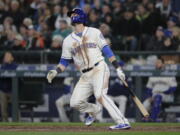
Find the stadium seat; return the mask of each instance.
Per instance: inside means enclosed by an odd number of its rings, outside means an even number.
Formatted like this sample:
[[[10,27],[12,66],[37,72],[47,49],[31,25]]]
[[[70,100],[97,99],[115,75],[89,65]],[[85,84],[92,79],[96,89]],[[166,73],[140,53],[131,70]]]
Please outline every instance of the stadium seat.
[[[35,82],[23,82],[19,90],[19,106],[20,112],[28,112],[30,113],[31,121],[33,122],[34,113],[33,108],[39,106],[37,105],[42,105],[44,103],[43,96],[43,87],[44,87],[43,83]]]

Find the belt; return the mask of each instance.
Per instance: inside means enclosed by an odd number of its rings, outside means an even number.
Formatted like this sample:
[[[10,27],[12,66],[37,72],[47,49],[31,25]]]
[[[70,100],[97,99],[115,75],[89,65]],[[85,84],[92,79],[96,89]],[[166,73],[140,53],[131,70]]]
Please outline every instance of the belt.
[[[90,71],[96,66],[100,63],[98,62],[93,65],[95,66],[85,69],[82,70],[82,73],[85,73]]]

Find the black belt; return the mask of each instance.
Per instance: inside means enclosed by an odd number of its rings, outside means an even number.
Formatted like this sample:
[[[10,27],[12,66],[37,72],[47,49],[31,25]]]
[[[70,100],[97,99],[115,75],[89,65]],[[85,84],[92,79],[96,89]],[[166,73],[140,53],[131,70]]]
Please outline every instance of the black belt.
[[[100,63],[98,62],[93,65],[95,66],[85,69],[82,70],[82,73],[85,73],[90,71],[96,66]]]

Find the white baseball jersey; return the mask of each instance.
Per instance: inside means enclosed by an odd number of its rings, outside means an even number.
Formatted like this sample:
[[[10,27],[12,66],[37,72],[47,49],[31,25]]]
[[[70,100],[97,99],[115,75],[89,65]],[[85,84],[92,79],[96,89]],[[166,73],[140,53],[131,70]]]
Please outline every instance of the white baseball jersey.
[[[177,87],[177,86],[176,78],[174,77],[150,77],[147,84],[147,87],[152,89],[152,93],[161,93],[166,91],[171,87]]]
[[[89,27],[85,27],[85,29],[84,29],[81,37],[77,36],[74,31],[64,39],[63,45],[62,54],[61,58],[68,59],[73,59],[75,64],[78,68],[80,70],[82,70],[88,68],[93,67],[95,63],[96,63],[103,60],[104,58],[102,55],[101,49],[107,44],[105,39],[99,30],[95,28]]]

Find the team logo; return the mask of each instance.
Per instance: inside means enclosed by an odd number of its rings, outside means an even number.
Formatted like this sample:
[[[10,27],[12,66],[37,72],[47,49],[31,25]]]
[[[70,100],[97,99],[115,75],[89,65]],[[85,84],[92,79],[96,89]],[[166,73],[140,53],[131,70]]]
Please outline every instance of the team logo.
[[[76,47],[71,50],[72,54],[75,55],[76,53],[80,53],[81,49],[84,48],[96,48],[97,45],[94,43],[84,43],[86,44],[82,44]]]

